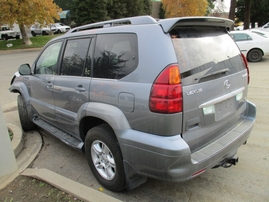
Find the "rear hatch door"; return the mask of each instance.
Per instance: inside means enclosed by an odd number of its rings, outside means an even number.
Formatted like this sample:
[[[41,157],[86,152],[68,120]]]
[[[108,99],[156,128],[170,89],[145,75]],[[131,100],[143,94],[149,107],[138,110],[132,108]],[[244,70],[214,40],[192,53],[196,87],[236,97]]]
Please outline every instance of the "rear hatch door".
[[[246,106],[245,99],[247,91],[248,77],[247,71],[242,60],[241,54],[235,43],[226,31],[226,26],[229,22],[222,22],[220,27],[214,20],[212,23],[200,19],[196,23],[193,21],[189,24],[176,22],[168,31],[177,37],[172,39],[177,57],[181,75],[181,79],[183,91],[183,122],[182,137],[188,144],[193,152],[198,150],[223,135],[242,120],[245,112]]]

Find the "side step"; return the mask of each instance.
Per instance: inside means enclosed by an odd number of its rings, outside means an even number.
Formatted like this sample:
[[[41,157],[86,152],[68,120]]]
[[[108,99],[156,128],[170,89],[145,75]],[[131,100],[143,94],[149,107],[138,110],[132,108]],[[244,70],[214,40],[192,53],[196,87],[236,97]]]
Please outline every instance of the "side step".
[[[84,144],[82,141],[80,141],[74,137],[62,131],[46,122],[39,118],[35,118],[34,117],[33,122],[40,127],[53,135],[57,138],[64,142],[66,144],[74,148],[79,149],[81,150]]]

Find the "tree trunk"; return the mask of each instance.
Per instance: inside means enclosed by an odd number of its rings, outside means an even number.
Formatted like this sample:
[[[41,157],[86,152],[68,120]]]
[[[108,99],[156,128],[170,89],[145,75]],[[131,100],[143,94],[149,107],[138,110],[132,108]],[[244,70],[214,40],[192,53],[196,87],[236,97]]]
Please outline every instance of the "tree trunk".
[[[251,0],[245,0],[245,7],[244,22],[244,30],[247,29],[249,29],[250,20],[251,10]]]
[[[236,0],[231,0],[230,3],[229,18],[229,19],[234,21],[235,19],[235,14]],[[234,30],[234,24],[231,29],[232,30]]]
[[[28,45],[32,45],[32,43],[30,39],[29,38],[28,33],[27,35],[26,30],[24,24],[20,23],[19,22],[19,26],[23,41],[23,44]]]

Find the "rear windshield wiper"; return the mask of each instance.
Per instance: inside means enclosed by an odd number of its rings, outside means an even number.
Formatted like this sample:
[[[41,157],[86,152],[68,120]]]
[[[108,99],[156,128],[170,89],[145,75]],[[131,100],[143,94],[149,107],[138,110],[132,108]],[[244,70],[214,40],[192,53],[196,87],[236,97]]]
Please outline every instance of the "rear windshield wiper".
[[[223,70],[216,71],[212,73],[204,75],[201,77],[194,79],[196,80],[200,80],[200,79],[208,77],[219,74],[224,74],[230,70],[227,68],[225,69],[221,69]]]

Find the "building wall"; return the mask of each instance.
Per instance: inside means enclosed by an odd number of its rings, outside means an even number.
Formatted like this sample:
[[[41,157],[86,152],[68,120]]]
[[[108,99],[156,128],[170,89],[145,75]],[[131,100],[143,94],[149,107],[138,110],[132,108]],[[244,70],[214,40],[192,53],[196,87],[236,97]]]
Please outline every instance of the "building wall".
[[[159,18],[159,15],[161,3],[160,1],[152,1],[152,7],[151,16],[154,18]]]

